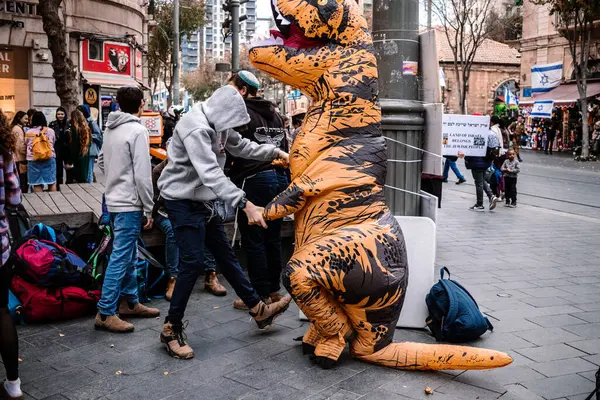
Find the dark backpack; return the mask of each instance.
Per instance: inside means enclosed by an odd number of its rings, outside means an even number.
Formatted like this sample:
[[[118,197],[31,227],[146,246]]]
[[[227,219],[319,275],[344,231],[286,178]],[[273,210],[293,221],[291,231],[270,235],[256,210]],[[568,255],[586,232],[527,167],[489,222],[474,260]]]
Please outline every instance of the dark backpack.
[[[85,273],[91,277],[96,287],[101,288],[112,250],[113,239],[110,227],[106,226],[102,228],[102,237],[98,244],[89,258],[86,265]]]
[[[87,223],[77,228],[65,246],[73,251],[83,259],[83,260],[88,261],[104,237],[104,233],[96,223]]]
[[[437,340],[458,343],[473,341],[485,333],[488,329],[492,331],[493,327],[487,318],[481,313],[476,302],[467,290],[455,281],[450,279],[450,271],[445,267],[440,270],[440,280],[431,288],[430,292],[426,297],[426,302],[429,312],[429,316],[426,322],[429,328]],[[448,279],[444,279],[444,272],[448,272]]]

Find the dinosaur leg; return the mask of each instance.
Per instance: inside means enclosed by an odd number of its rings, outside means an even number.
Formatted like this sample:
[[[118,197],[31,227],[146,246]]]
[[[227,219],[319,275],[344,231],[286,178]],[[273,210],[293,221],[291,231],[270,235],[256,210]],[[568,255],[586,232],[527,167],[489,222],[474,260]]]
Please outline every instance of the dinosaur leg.
[[[333,298],[330,292],[319,283],[314,277],[315,273],[323,272],[322,267],[316,268],[314,264],[310,264],[311,268],[305,267],[303,262],[298,261],[305,259],[300,255],[296,255],[288,264],[283,275],[283,283],[311,324],[303,339],[303,351],[307,354],[314,355],[317,363],[326,369],[333,366],[346,346],[345,338],[352,330],[347,317],[343,309]]]

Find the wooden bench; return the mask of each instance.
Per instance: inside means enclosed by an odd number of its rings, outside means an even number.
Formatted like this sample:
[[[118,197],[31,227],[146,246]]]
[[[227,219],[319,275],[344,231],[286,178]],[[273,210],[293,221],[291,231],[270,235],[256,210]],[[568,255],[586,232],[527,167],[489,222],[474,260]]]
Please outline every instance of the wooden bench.
[[[79,184],[61,185],[61,192],[41,192],[24,194],[22,202],[32,224],[41,222],[47,225],[56,225],[64,222],[71,228],[77,228],[85,223],[98,221],[102,213],[102,195],[104,191],[104,185],[99,183]],[[164,234],[155,226],[152,230],[143,232],[142,237],[147,247],[164,246]],[[293,225],[292,221],[285,221],[282,230],[282,238],[293,239]],[[225,230],[228,238],[232,238],[234,229],[233,223],[225,224]],[[240,236],[239,231],[237,237],[239,241]]]

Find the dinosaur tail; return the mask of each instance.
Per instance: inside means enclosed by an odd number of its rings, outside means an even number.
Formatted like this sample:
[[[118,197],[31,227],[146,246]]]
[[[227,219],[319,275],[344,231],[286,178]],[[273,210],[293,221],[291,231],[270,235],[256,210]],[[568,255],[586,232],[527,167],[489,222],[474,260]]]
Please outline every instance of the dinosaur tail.
[[[398,369],[415,370],[477,370],[497,368],[503,367],[512,363],[513,359],[505,353],[493,350],[465,346],[404,342],[402,343],[392,343],[379,351],[369,355],[356,355],[356,357],[367,362]]]

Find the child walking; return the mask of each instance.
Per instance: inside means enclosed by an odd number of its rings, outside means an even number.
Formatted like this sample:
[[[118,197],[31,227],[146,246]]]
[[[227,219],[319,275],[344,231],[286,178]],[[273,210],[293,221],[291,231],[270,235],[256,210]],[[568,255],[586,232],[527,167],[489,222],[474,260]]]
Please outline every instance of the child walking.
[[[506,202],[505,206],[508,207],[515,208],[517,205],[517,177],[520,171],[520,164],[516,157],[515,151],[511,149],[507,154],[508,158],[504,162],[502,165],[501,170],[504,176],[505,186],[505,196]]]

